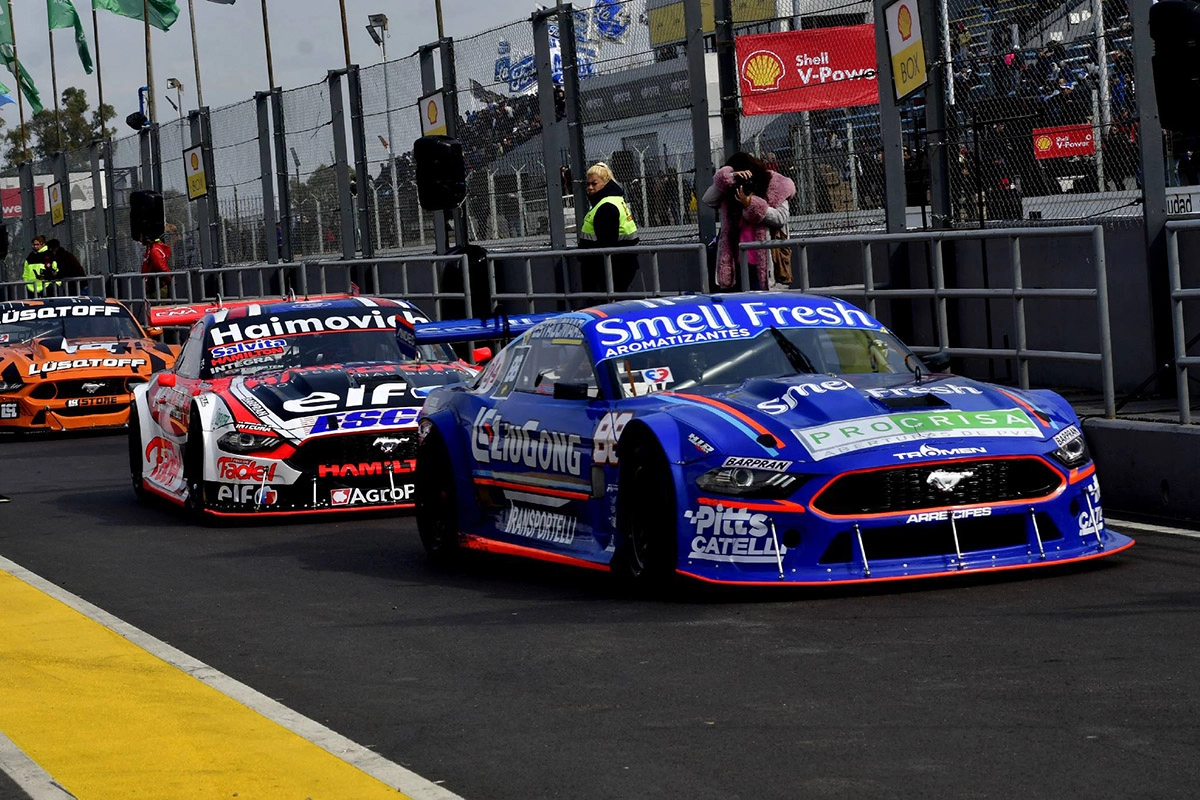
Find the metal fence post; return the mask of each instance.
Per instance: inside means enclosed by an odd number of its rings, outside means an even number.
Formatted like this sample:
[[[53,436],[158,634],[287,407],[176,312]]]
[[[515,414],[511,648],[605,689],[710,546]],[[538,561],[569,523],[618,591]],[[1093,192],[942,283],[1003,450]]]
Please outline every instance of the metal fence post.
[[[270,96],[269,92],[255,92],[255,100],[258,128],[258,137],[261,177],[264,233],[267,258],[268,263],[275,264],[279,262],[279,238],[276,233],[278,222],[274,199],[272,163],[269,111],[268,105]]]
[[[358,228],[361,232],[359,243],[363,259],[374,257],[376,243],[370,234],[371,226],[371,208],[377,205],[377,196],[371,176],[367,156],[360,73],[358,65],[351,65],[347,70],[347,80],[351,117],[351,133],[358,192]],[[378,219],[378,208],[376,208],[376,219]],[[454,112],[447,110],[448,116]]]
[[[161,150],[161,131],[158,123],[153,123],[150,127],[151,168],[151,184],[155,192],[162,193],[164,188],[162,168],[163,162]]]
[[[31,250],[33,237],[36,233],[36,208],[34,194],[34,183],[33,164],[29,161],[25,161],[18,166],[22,215],[21,249],[26,252]]]
[[[433,50],[437,48],[438,44],[428,44],[420,47],[418,51],[422,85],[422,95],[427,95],[436,91],[437,87]],[[435,253],[440,255],[448,252],[449,248],[445,211],[433,211],[433,223],[435,239]],[[422,244],[424,244],[424,229],[422,221]]]
[[[342,258],[348,261],[353,260],[356,256],[353,204],[353,198],[350,183],[344,102],[342,94],[342,76],[346,70],[333,70],[328,73],[329,91],[331,107],[331,121],[334,146],[335,171],[337,176],[340,217]]]
[[[209,120],[207,106],[188,113],[193,147],[201,145],[208,188],[207,196],[198,200],[197,229],[202,268],[208,269],[214,267],[220,260],[217,256],[217,230],[220,226],[220,218],[216,200],[216,178],[214,172],[214,163],[209,132]]]
[[[1188,382],[1188,365],[1181,363],[1186,356],[1186,333],[1184,315],[1184,299],[1178,295],[1181,291],[1181,273],[1179,261],[1178,231],[1168,226],[1165,231],[1171,296],[1174,359],[1178,410],[1181,424],[1191,424],[1190,393]]]
[[[1010,239],[1012,271],[1012,279],[1014,294],[1014,325],[1016,349],[1018,353],[1018,383],[1021,389],[1029,389],[1029,359],[1023,355],[1027,347],[1027,335],[1025,309],[1025,302],[1023,292],[1023,274],[1022,270],[1020,237],[1013,235]]]
[[[69,173],[66,153],[61,151],[56,153],[53,158],[53,171],[55,180],[60,186],[64,217],[63,222],[59,224],[62,232],[57,232],[55,236],[68,251],[74,252],[75,248],[73,239],[72,222],[70,175]]]
[[[1102,388],[1104,397],[1105,417],[1111,419],[1116,417],[1115,401],[1114,371],[1111,334],[1111,325],[1107,281],[1106,254],[1104,231],[1103,226],[1095,226],[1092,230],[1093,255],[1095,260],[1097,291],[1097,307],[1100,343],[1102,378]]]
[[[118,255],[116,242],[117,234],[115,171],[113,164],[113,153],[112,140],[107,138],[101,142],[101,150],[105,165],[104,176],[104,194],[105,202],[104,206],[106,263],[108,268],[108,274],[113,275],[119,271]]]
[[[684,0],[687,63],[691,79],[689,83],[693,153],[693,196],[697,198],[697,224],[700,241],[708,244],[716,235],[716,211],[698,200],[713,180],[714,173],[709,126],[709,113],[706,82],[703,13],[701,0]],[[586,206],[576,206],[577,218]],[[683,205],[681,210],[688,207],[689,200]]]
[[[893,76],[883,9],[886,0],[875,0],[873,4],[880,107],[881,143],[884,165],[884,176],[886,227],[887,233],[900,233],[906,230],[906,204],[901,120],[893,89]]]
[[[89,148],[92,177],[92,188],[94,200],[93,213],[93,222],[97,244],[103,242],[103,248],[104,258],[99,258],[94,261],[92,269],[102,269],[105,276],[112,273],[112,266],[107,257],[109,249],[107,239],[107,227],[105,213],[106,201],[111,202],[111,199],[106,197],[106,188],[101,167],[104,145],[103,140],[93,140]]]
[[[740,113],[738,107],[739,85],[734,36],[732,0],[714,0],[715,30],[720,111],[724,155],[726,159],[741,149]]]
[[[588,168],[581,110],[581,96],[579,82],[573,5],[568,2],[558,5],[561,56],[562,60],[562,86],[564,94],[567,138],[568,166],[572,180],[569,190],[573,197],[577,231],[588,205],[585,183],[585,173]]]
[[[290,170],[287,159],[288,153],[286,138],[286,126],[282,98],[282,90],[277,87],[270,91],[274,131],[274,149],[278,196],[279,220],[281,224],[282,235],[281,260],[288,262],[294,261],[293,234],[293,219],[289,183]]]
[[[447,133],[452,138],[458,138],[457,124],[458,116],[457,81],[456,65],[454,55],[454,43],[452,37],[446,37],[439,40],[439,51],[441,64],[442,88],[444,96]],[[465,208],[460,204],[452,213],[456,245],[467,246],[469,239],[467,232]]]
[[[552,8],[533,12],[531,19],[533,31],[539,106],[543,128],[542,147],[547,193],[547,211],[551,249],[563,249],[566,245],[565,220],[563,208],[561,187],[562,157],[566,138],[556,112],[553,75],[553,56],[550,45],[549,22],[559,17],[558,10]],[[566,44],[560,29],[559,45],[564,48]]]

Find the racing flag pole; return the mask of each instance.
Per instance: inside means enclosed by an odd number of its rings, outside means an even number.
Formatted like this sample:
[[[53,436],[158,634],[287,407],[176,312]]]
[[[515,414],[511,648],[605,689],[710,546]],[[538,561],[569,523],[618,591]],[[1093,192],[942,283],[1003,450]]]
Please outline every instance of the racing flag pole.
[[[16,92],[19,110],[20,132],[22,157],[24,161],[27,150],[27,134],[24,110],[23,95],[23,86],[21,86],[21,69],[18,57],[15,33],[15,25],[12,8],[12,0],[7,0],[8,14],[8,23],[10,27],[10,37],[12,44],[12,59],[13,73],[17,80],[17,88]]]

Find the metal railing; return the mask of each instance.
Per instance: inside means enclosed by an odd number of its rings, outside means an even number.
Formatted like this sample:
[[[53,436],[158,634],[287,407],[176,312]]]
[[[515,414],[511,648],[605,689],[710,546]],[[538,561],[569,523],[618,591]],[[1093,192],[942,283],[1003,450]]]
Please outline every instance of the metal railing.
[[[1190,404],[1189,368],[1200,366],[1200,357],[1186,355],[1189,344],[1186,338],[1184,300],[1200,298],[1200,288],[1182,288],[1182,281],[1178,237],[1180,232],[1191,231],[1200,231],[1200,220],[1190,221],[1168,221],[1165,226],[1167,241],[1168,269],[1170,281],[1172,312],[1172,325],[1179,419],[1181,424],[1192,424],[1192,416]]]
[[[63,279],[48,285],[41,294],[31,291],[25,281],[0,282],[0,301],[20,301],[48,297],[85,295],[104,296],[104,277],[94,275],[81,278]]]
[[[493,302],[505,300],[526,301],[528,313],[535,313],[538,300],[569,304],[572,300],[593,303],[601,298],[610,301],[680,294],[680,289],[663,290],[659,256],[670,253],[695,254],[699,292],[707,293],[710,288],[707,263],[707,247],[702,244],[662,244],[623,247],[502,252],[490,252],[487,257],[490,298]],[[648,264],[639,263],[638,276],[641,280],[642,291],[615,291],[612,260],[616,256],[650,256]],[[604,287],[599,290],[575,290],[580,282],[572,273],[570,265],[573,259],[602,257],[604,273]],[[499,292],[497,276],[499,262],[518,262],[522,265],[518,271],[524,282],[525,292]],[[556,287],[552,292],[535,292],[535,278],[534,261],[554,260]]]
[[[918,353],[943,352],[951,356],[1014,359],[1018,365],[1018,379],[1021,389],[1030,389],[1029,361],[1040,360],[1096,363],[1100,365],[1105,418],[1115,418],[1115,390],[1104,234],[1102,226],[956,231],[935,231],[912,233],[799,238],[740,244],[740,272],[743,287],[749,285],[748,251],[780,247],[791,247],[794,276],[798,270],[801,291],[823,291],[831,294],[862,296],[869,314],[875,315],[876,299],[932,300],[936,305],[937,347],[912,347]],[[1099,344],[1096,352],[1035,349],[1028,347],[1025,300],[1030,299],[1067,299],[1096,299]],[[1026,288],[1023,283],[1021,260],[1021,242],[1026,239],[1084,235],[1090,238],[1095,271],[1095,287],[1074,288]],[[948,242],[1002,240],[1010,241],[1011,288],[946,288],[942,246]],[[947,308],[950,299],[1008,299],[1013,301],[1015,347],[951,347]],[[885,245],[906,243],[929,244],[934,286],[926,288],[880,288],[875,281],[871,247],[876,244]],[[862,285],[812,287],[809,274],[808,253],[809,247],[853,244],[859,247],[863,281]]]

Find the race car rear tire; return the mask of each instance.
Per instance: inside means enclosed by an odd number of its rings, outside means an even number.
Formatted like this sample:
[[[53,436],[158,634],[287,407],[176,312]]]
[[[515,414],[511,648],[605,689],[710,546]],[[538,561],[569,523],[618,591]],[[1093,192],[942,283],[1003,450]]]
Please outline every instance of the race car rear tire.
[[[677,563],[677,522],[674,486],[667,459],[658,443],[649,437],[639,437],[623,449],[620,459],[617,512],[618,534],[612,564],[612,572],[623,585],[643,593],[662,593],[674,586]]]
[[[418,447],[415,481],[416,501],[416,518],[420,539],[430,561],[436,566],[444,568],[455,566],[461,558],[457,495],[453,467],[442,436],[434,430],[428,434]]]
[[[132,487],[136,498],[141,502],[149,502],[153,497],[144,485],[144,472],[143,455],[139,416],[136,404],[132,404],[130,408],[127,443]]]
[[[185,507],[190,515],[198,521],[206,521],[203,474],[204,462],[204,448],[202,424],[198,415],[194,411],[190,417],[186,442],[184,450],[184,477],[187,494]]]

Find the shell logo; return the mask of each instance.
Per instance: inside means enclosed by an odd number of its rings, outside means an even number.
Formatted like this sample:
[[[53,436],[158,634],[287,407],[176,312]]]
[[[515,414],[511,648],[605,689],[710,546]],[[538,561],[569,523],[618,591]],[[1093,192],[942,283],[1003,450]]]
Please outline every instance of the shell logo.
[[[908,4],[903,4],[899,10],[897,16],[897,27],[900,33],[902,41],[906,41],[912,36],[912,16]]]
[[[438,110],[437,103],[431,100],[428,104],[427,109],[427,117],[430,124],[435,124],[438,119]]]
[[[742,74],[745,81],[749,83],[751,91],[769,91],[777,89],[784,74],[784,62],[778,55],[769,51],[755,51],[743,63]]]
[[[199,155],[193,152],[190,156],[191,167],[194,171],[199,169]]]
[[[1042,135],[1035,140],[1035,146],[1039,152],[1047,152],[1053,145],[1053,141],[1050,136]]]

